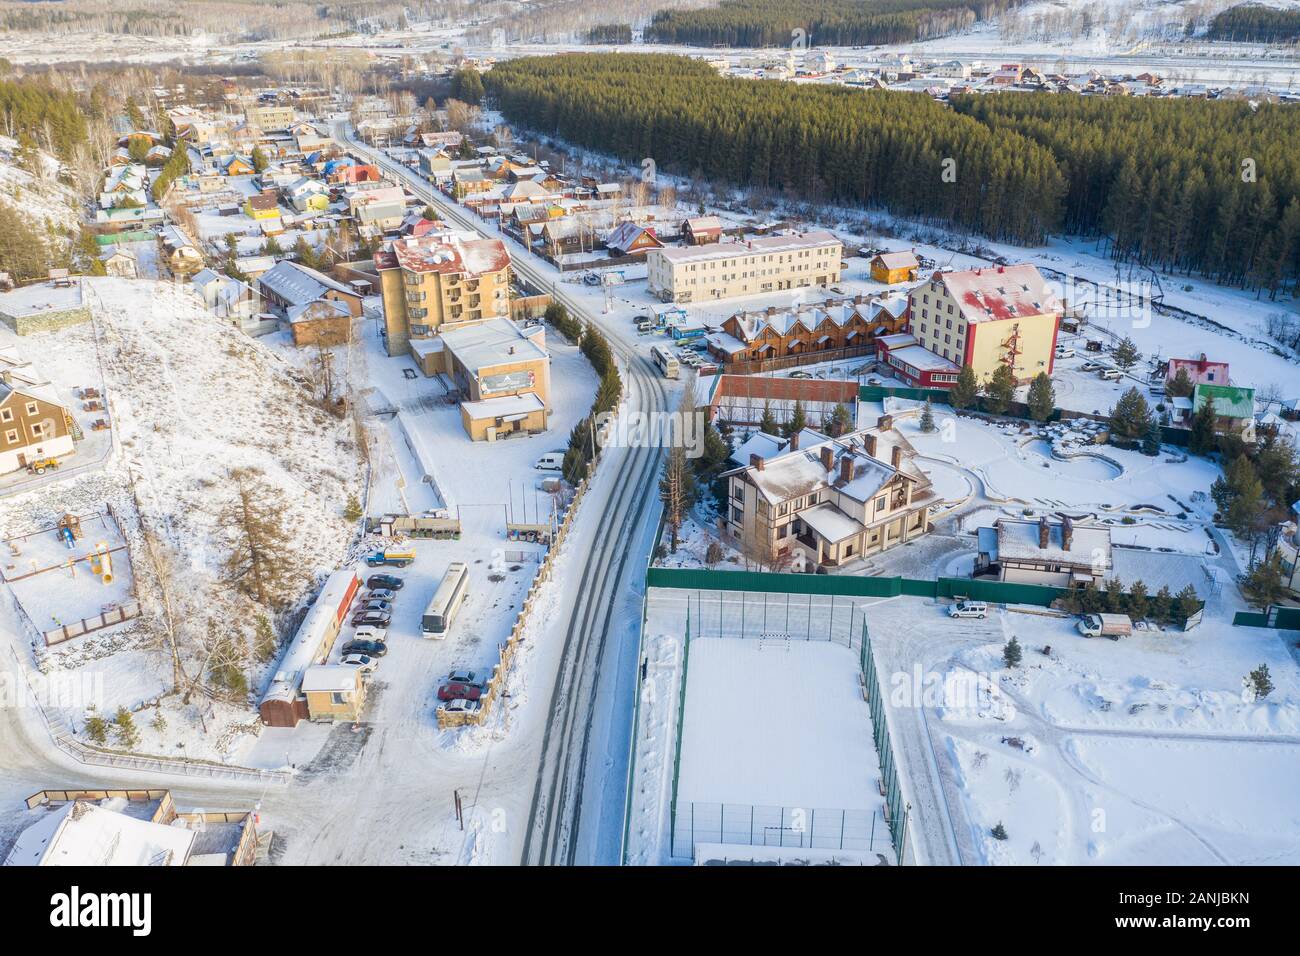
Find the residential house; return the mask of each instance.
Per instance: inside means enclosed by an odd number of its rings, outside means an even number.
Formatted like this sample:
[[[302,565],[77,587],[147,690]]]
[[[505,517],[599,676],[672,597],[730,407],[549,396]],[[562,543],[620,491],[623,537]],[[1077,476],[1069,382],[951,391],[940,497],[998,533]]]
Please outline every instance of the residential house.
[[[348,341],[351,333],[352,320],[362,315],[363,297],[350,287],[318,271],[289,260],[282,260],[256,280],[256,287],[265,305],[290,330],[295,346],[318,344],[332,346]]]
[[[643,255],[654,249],[661,249],[665,246],[656,236],[653,230],[631,221],[624,221],[606,236],[605,243],[611,254],[621,257]]]
[[[259,848],[255,814],[250,811],[178,810],[170,790],[131,789],[127,790],[64,789],[41,791],[26,799],[24,826],[4,860],[5,866],[254,866]]]
[[[1189,381],[1194,388],[1197,384],[1218,385],[1230,385],[1229,362],[1208,361],[1205,354],[1201,353],[1199,359],[1170,358],[1166,374],[1166,387],[1177,379],[1179,371],[1185,371]]]
[[[916,279],[920,266],[915,254],[909,251],[879,253],[872,258],[869,265],[871,277],[874,281],[889,285],[912,281]]]
[[[304,177],[300,177],[285,188],[285,198],[294,209],[299,212],[316,212],[323,211],[329,207],[330,201],[329,187],[317,180]]]
[[[134,252],[124,246],[115,245],[109,247],[100,254],[99,259],[103,265],[107,275],[123,278],[139,278],[138,260]]]
[[[350,214],[357,220],[359,234],[365,239],[398,229],[406,215],[405,194],[400,186],[392,186],[369,189],[358,189],[348,194]]]
[[[203,267],[204,261],[202,251],[178,225],[168,224],[159,231],[159,238],[166,263],[173,275],[188,276],[193,274]]]
[[[26,384],[7,374],[0,382],[0,475],[24,468],[31,462],[46,458],[58,458],[73,454],[75,450],[69,410],[57,397],[49,384]]]
[[[721,475],[727,482],[725,528],[748,556],[777,566],[788,563],[797,568],[839,567],[914,539],[929,532],[929,507],[937,500],[928,477],[915,463],[913,448],[894,427],[891,416],[882,416],[876,426],[802,448],[796,438],[782,454],[766,458],[755,455],[749,464]]]
[[[722,237],[722,221],[717,215],[688,217],[683,224],[683,236],[688,245],[702,245],[720,242]]]
[[[1235,435],[1245,442],[1253,444],[1256,440],[1254,388],[1198,383],[1193,392],[1189,421],[1208,403],[1212,403],[1216,419],[1216,434]]]
[[[244,203],[243,210],[245,214],[256,221],[273,220],[278,220],[281,216],[277,194],[274,188],[263,188],[260,192],[249,196]]]

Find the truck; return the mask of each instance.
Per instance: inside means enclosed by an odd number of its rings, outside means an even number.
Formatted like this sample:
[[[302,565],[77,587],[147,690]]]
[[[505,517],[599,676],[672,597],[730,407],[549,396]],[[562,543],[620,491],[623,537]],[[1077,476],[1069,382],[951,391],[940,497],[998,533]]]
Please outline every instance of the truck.
[[[367,555],[364,560],[369,567],[394,566],[401,568],[405,568],[415,561],[416,555],[413,550],[384,550]]]
[[[1132,621],[1126,614],[1087,614],[1082,616],[1077,625],[1078,632],[1085,637],[1104,636],[1116,641],[1122,636],[1131,636],[1133,628]]]

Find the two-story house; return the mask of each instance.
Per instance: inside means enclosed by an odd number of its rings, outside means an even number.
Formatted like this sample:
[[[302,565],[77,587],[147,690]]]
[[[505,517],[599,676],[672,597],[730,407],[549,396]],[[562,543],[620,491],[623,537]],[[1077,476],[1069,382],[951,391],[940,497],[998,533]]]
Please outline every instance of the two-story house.
[[[0,473],[6,473],[26,467],[30,463],[44,458],[65,456],[73,453],[74,447],[67,410],[54,398],[50,385],[26,386],[6,376],[6,381],[0,381]]]
[[[929,532],[929,507],[937,501],[929,477],[914,463],[915,452],[887,415],[881,417],[876,426],[801,448],[796,435],[784,453],[766,458],[754,455],[748,465],[723,474],[728,483],[725,528],[747,554],[768,562],[834,567],[883,551]]]

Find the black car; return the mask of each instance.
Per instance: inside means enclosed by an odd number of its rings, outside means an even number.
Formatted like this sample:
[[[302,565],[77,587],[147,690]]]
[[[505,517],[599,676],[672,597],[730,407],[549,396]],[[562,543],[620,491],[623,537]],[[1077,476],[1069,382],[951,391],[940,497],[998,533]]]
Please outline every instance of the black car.
[[[366,582],[366,587],[372,590],[378,589],[399,590],[404,586],[404,582],[402,578],[386,574],[377,574],[369,577]]]
[[[353,640],[344,644],[341,650],[341,655],[361,654],[378,658],[385,656],[387,651],[385,643],[376,641],[364,640]]]
[[[391,621],[391,615],[382,611],[362,610],[355,614],[352,619],[352,625],[368,625],[384,627],[388,627]]]

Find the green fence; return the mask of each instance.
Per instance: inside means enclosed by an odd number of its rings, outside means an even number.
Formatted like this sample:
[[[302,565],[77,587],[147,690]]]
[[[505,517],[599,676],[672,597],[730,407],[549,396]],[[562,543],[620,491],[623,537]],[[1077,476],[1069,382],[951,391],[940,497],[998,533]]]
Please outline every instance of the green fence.
[[[964,578],[941,578],[936,581],[901,577],[804,574],[687,569],[649,568],[646,577],[647,587],[695,590],[799,594],[853,597],[886,597],[909,596],[936,598],[964,597],[998,603],[1032,604],[1046,607],[1066,593],[1067,589],[1046,586]]]
[[[678,707],[670,808],[670,857],[675,857],[675,842],[680,766],[683,738],[691,628],[690,614],[688,609],[682,653],[681,676],[679,690]]]
[[[880,684],[867,624],[864,619],[862,626],[862,645],[860,661],[864,689],[870,708],[874,741],[880,764],[881,777],[886,803],[886,819],[893,843],[897,860],[900,865],[904,862],[909,808],[904,802],[885,709],[884,692]]]
[[[99,245],[103,246],[134,242],[153,241],[157,238],[154,233],[147,231],[129,231],[117,233],[96,235],[95,242]]]
[[[1266,612],[1238,612],[1234,615],[1233,626],[1239,626],[1274,628],[1292,630],[1300,630],[1300,608],[1272,605]]]

